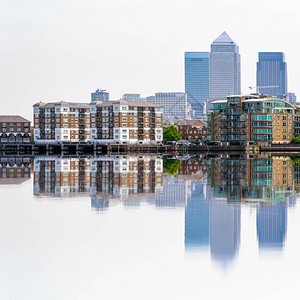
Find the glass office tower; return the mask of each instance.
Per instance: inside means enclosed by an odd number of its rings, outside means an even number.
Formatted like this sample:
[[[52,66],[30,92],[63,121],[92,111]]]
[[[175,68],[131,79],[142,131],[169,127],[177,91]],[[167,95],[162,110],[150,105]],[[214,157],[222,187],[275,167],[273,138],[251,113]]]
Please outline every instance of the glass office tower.
[[[259,52],[259,60],[257,63],[257,74],[256,72],[257,80],[257,92],[264,94],[271,95],[282,99],[286,96],[287,92],[287,65],[285,61],[285,54],[282,52]]]
[[[193,112],[193,118],[196,119],[201,118],[205,112],[205,108],[206,100],[209,96],[209,52],[185,52],[185,91],[187,94],[187,100],[191,105]]]
[[[210,64],[210,97],[215,98],[222,98],[226,97],[230,95],[241,95],[241,81],[240,60],[239,47],[230,37],[226,32],[224,32],[216,39],[215,39],[211,45]]]

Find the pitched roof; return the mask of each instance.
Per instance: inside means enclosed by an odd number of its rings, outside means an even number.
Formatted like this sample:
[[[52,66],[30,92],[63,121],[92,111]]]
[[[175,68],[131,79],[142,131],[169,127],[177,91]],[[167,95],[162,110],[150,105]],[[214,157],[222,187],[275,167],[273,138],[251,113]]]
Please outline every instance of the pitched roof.
[[[224,43],[229,44],[227,43],[231,44],[235,44],[235,43],[225,31],[213,41],[213,44],[220,43]]]
[[[3,122],[7,123],[5,122],[16,122],[23,123],[25,122],[28,123],[32,122],[18,115],[0,115],[0,120],[1,124]]]
[[[61,101],[57,102],[47,102],[49,103],[40,102],[36,103],[32,106],[39,106],[45,108],[54,108],[56,106],[65,106],[75,108],[89,108],[89,103],[82,103],[72,102]]]
[[[198,126],[204,125],[204,123],[200,120],[179,120],[178,123],[178,125],[193,126],[199,125]],[[200,122],[203,124],[198,124],[196,123]]]

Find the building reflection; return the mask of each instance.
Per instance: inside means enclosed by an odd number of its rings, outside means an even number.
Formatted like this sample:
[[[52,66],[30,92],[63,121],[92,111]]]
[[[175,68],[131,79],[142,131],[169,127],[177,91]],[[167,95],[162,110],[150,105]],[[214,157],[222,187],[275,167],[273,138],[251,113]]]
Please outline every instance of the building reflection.
[[[238,249],[240,237],[240,204],[244,203],[256,206],[256,216],[257,236],[258,244],[260,249],[283,249],[287,230],[287,208],[290,204],[295,206],[295,191],[298,185],[298,180],[299,167],[289,157],[277,157],[254,159],[248,157],[230,158],[221,157],[208,160],[208,165],[207,180],[210,187],[210,217],[213,219],[209,222],[211,227],[210,234],[211,253],[214,254],[213,244],[218,245],[215,250],[223,252],[228,248],[227,258],[234,256]],[[221,245],[225,240],[229,245]],[[221,223],[219,227],[215,224]],[[224,221],[223,226],[221,226],[223,219]]]
[[[276,248],[280,250],[284,247],[285,240],[287,228],[287,205],[283,201],[279,201],[268,205],[260,205],[257,209],[257,234],[259,246],[261,249]]]
[[[0,185],[15,184],[20,184],[30,179],[31,173],[31,158],[29,157],[11,157],[7,156],[9,157],[0,157]]]
[[[113,206],[121,202],[128,206],[138,206],[141,200],[162,191],[163,178],[162,174],[163,170],[162,159],[157,157],[147,156],[143,157],[131,156],[118,156],[114,157],[100,156],[87,158],[83,157],[68,158],[62,157],[51,157],[41,156],[34,159],[34,195],[40,197],[44,196],[61,197],[85,197],[90,196],[92,209],[99,211],[106,210],[109,206]]]
[[[34,161],[34,195],[41,197],[45,196],[58,197],[90,197],[92,210],[100,212],[120,203],[126,208],[139,207],[143,202],[152,205],[159,209],[172,208],[185,208],[185,245],[186,251],[194,250],[209,249],[212,259],[225,267],[235,259],[239,253],[241,234],[241,205],[248,205],[256,209],[256,230],[259,249],[284,249],[287,229],[287,208],[295,206],[296,200],[295,195],[300,186],[300,169],[298,164],[288,157],[261,157],[251,158],[244,155],[233,157],[222,155],[218,157],[206,159],[201,157],[178,160],[174,159],[168,160],[155,156],[146,156],[140,157],[127,155],[125,156],[104,156],[68,158],[62,157],[36,157]]]

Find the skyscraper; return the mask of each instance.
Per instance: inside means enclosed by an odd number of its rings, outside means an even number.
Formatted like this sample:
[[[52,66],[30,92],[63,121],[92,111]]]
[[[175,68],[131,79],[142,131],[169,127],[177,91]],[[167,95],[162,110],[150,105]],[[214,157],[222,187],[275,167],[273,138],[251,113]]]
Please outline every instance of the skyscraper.
[[[191,105],[194,113],[193,118],[198,118],[203,116],[205,107],[206,100],[209,96],[209,52],[185,52],[185,91],[187,94],[187,100]]]
[[[109,101],[109,93],[104,90],[97,89],[94,93],[91,93],[91,100],[92,102],[97,101]]]
[[[222,98],[231,95],[241,95],[241,83],[240,60],[239,47],[230,37],[226,32],[224,32],[216,39],[215,39],[211,45],[210,62],[210,97],[217,98]]]
[[[257,92],[274,96],[283,99],[287,92],[287,65],[285,61],[285,54],[282,52],[259,52],[259,60],[257,63],[257,71],[256,75],[257,79],[257,86],[258,88]]]

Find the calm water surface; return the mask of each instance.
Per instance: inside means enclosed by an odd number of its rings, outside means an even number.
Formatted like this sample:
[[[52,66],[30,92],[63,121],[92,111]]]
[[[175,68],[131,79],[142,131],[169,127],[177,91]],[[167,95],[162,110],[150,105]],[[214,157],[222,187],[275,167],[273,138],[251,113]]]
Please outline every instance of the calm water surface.
[[[276,156],[256,157],[219,155],[213,158],[198,156],[167,159],[155,156],[75,157],[71,158],[42,156],[33,158],[0,157],[0,299],[228,299],[298,299],[300,278],[300,210],[297,201],[299,196],[300,168],[296,159]]]

